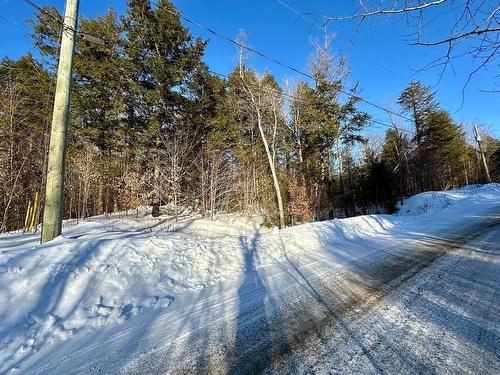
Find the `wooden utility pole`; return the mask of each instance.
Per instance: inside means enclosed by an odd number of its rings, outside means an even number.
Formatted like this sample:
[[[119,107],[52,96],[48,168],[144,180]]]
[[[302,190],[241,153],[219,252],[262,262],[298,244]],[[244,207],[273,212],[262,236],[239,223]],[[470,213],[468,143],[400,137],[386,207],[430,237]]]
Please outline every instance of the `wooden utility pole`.
[[[474,125],[474,133],[475,139],[477,143],[479,152],[480,154],[484,169],[486,177],[487,182],[491,184],[491,179],[485,157],[484,152],[482,148],[482,142],[481,138],[477,125]]]
[[[64,171],[66,144],[72,75],[73,57],[76,35],[79,0],[67,0],[66,5],[60,52],[57,81],[54,104],[51,131],[50,145],[48,157],[45,199],[42,226],[41,244],[53,239],[61,234],[63,205]]]

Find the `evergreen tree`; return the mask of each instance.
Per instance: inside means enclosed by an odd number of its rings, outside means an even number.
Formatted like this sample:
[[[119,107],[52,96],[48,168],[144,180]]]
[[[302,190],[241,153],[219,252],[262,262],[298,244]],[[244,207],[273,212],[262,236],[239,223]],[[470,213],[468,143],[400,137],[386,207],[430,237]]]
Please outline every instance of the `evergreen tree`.
[[[492,181],[496,182],[500,182],[500,140],[495,138],[488,134],[483,135],[485,149],[485,153]]]
[[[435,94],[430,87],[423,85],[421,82],[413,80],[401,94],[399,98],[398,103],[406,113],[410,113],[413,119],[415,127],[415,139],[417,146],[421,144],[426,131],[428,117],[438,109],[438,104],[435,98]]]
[[[346,95],[346,78],[349,74],[345,59],[335,57],[329,49],[329,39],[322,45],[317,45],[310,67],[315,83],[298,82],[291,96],[283,94],[280,85],[269,72],[257,74],[241,62],[226,80],[212,74],[202,59],[206,42],[193,38],[181,23],[172,2],[165,0],[153,5],[149,0],[130,0],[122,17],[110,9],[104,15],[80,19],[74,68],[65,191],[65,217],[82,217],[145,205],[171,203],[176,217],[180,206],[188,206],[213,219],[218,211],[261,212],[268,216],[268,224],[317,220],[341,214],[348,216],[362,212],[393,211],[396,199],[430,189],[444,189],[481,181],[481,170],[473,147],[467,143],[462,128],[439,106],[431,89],[417,81],[412,81],[399,98],[400,107],[412,117],[416,134],[413,140],[395,129],[387,132],[383,144],[366,144],[361,162],[357,145],[367,143],[361,132],[371,118],[358,109],[357,85]],[[0,88],[3,99],[0,106],[0,231],[23,227],[28,202],[37,191],[43,194],[46,159],[62,18],[54,7],[38,12],[31,23],[33,40],[43,58],[39,63],[30,54],[15,61],[3,58],[0,68]],[[493,178],[498,179],[498,140],[485,136],[486,157]],[[94,43],[89,35],[101,38],[105,43]]]
[[[446,189],[454,186],[458,186],[463,180],[463,163],[466,152],[466,145],[465,134],[459,126],[455,125],[447,112],[443,111],[437,111],[429,116],[427,129],[424,135],[425,139],[423,146],[426,152],[425,159],[425,168],[424,172],[430,188],[435,189]]]
[[[186,28],[181,25],[179,17],[173,4],[167,0],[160,0],[154,10],[149,0],[129,0],[127,12],[122,18],[126,39],[124,48],[133,68],[132,73],[134,81],[138,83],[134,96],[143,98],[143,108],[140,112],[145,114],[145,119],[149,128],[149,134],[153,137],[161,129],[173,129],[181,126],[184,114],[189,108],[188,86],[192,76],[201,63],[201,57],[204,53],[205,43],[199,38],[194,41]]]
[[[72,121],[73,135],[72,144],[81,147],[85,144],[91,143],[99,148],[103,152],[109,154],[128,146],[125,142],[125,137],[132,137],[126,115],[126,100],[130,95],[126,74],[127,68],[122,50],[121,27],[117,22],[116,14],[110,9],[106,15],[92,19],[81,19],[80,28],[83,32],[93,35],[97,35],[107,42],[104,46],[84,40],[78,40],[76,51],[77,55],[74,66],[74,89],[72,113],[72,118],[79,121]]]

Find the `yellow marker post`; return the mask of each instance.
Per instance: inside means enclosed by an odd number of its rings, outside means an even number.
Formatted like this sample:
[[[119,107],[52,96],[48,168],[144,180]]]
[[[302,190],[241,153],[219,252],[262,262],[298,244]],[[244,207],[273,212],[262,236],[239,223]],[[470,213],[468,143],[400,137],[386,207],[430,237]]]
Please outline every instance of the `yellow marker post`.
[[[36,213],[37,209],[38,197],[38,192],[36,192],[35,195],[34,201],[32,214],[31,221],[29,229],[30,232],[32,232],[35,222]]]

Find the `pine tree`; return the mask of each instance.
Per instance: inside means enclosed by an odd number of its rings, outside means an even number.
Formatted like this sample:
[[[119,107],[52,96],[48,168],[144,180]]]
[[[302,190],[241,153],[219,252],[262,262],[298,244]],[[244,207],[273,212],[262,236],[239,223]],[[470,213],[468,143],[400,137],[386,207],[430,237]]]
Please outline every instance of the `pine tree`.
[[[466,142],[465,135],[462,129],[455,124],[447,112],[443,111],[437,111],[429,116],[427,129],[424,135],[425,139],[422,145],[426,149],[425,164],[425,172],[429,186],[434,189],[445,189],[459,186],[463,180],[463,162],[466,151]]]
[[[428,117],[438,109],[438,104],[435,98],[435,94],[430,87],[423,85],[421,82],[413,80],[401,94],[399,98],[398,103],[405,112],[410,113],[413,119],[415,127],[415,139],[417,146],[421,144],[426,131]]]
[[[152,138],[159,129],[172,129],[179,127],[185,111],[189,106],[189,99],[184,95],[188,90],[188,85],[192,75],[200,65],[206,43],[199,38],[193,41],[187,29],[183,27],[177,14],[174,6],[169,0],[160,0],[154,10],[149,0],[129,0],[127,12],[122,18],[124,29],[126,34],[125,51],[133,67],[133,80],[139,84],[135,96],[143,98],[145,107],[141,112],[145,114]]]

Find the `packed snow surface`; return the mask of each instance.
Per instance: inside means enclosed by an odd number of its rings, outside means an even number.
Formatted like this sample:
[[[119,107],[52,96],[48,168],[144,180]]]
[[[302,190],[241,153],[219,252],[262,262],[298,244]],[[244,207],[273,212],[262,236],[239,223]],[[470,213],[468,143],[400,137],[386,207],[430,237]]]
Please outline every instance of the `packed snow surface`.
[[[463,224],[463,212],[480,213],[500,203],[500,184],[490,184],[440,192],[426,192],[407,199],[396,215],[371,215],[302,225],[281,230],[260,228],[258,218],[249,219],[236,215],[223,215],[213,222],[186,211],[175,221],[172,216],[151,217],[145,209],[132,212],[96,217],[80,222],[66,221],[62,236],[41,246],[38,234],[11,233],[0,236],[0,373],[20,373],[44,363],[42,355],[64,343],[70,343],[104,329],[119,329],[142,319],[149,319],[154,313],[163,314],[171,312],[180,298],[187,305],[205,289],[219,285],[238,285],[247,271],[273,273],[283,262],[312,255],[319,259],[328,258],[333,268],[342,266],[352,259],[367,256],[378,251],[373,247],[359,245],[368,239],[390,234],[397,239],[398,233],[438,233],[441,228]]]

